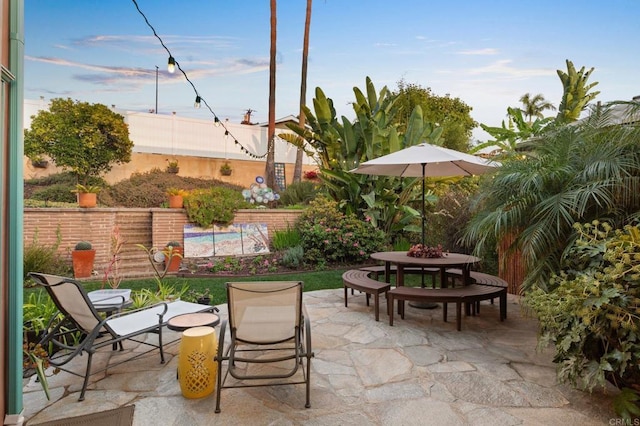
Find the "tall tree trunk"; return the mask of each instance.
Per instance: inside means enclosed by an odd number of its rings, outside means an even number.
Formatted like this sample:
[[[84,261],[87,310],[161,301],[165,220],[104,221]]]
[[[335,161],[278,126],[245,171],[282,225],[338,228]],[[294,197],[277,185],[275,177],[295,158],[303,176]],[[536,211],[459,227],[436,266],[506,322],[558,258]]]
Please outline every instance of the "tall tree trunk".
[[[307,3],[303,47],[301,79],[300,94],[300,101],[299,124],[303,129],[305,125],[305,115],[302,107],[306,104],[307,69],[308,60],[309,37],[312,5],[312,0],[307,0]],[[297,148],[294,171],[293,182],[300,182],[302,177],[302,171],[303,149]]]
[[[277,192],[281,190],[277,184],[275,176],[275,107],[276,98],[275,96],[276,82],[276,28],[277,24],[276,13],[276,0],[270,0],[270,8],[271,16],[270,23],[271,27],[270,38],[270,57],[269,80],[269,100],[268,123],[268,149],[265,168],[266,182],[267,186]]]

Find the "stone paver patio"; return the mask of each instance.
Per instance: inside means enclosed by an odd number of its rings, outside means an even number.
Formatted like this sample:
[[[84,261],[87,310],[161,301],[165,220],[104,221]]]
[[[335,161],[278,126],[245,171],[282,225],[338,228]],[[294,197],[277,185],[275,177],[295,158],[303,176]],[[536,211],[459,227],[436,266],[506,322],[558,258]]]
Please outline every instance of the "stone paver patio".
[[[199,399],[183,399],[176,376],[178,343],[167,346],[167,363],[161,366],[157,353],[124,363],[104,373],[93,375],[84,402],[77,402],[81,379],[63,372],[50,378],[52,400],[48,402],[38,384],[31,381],[24,388],[25,418],[32,424],[135,404],[134,425],[244,425],[248,424],[313,425],[605,425],[616,421],[610,403],[617,390],[613,388],[588,394],[556,383],[552,351],[536,352],[536,321],[522,316],[517,296],[509,296],[507,321],[499,322],[498,306],[483,303],[480,316],[463,318],[462,332],[455,330],[455,309],[449,309],[450,317],[447,323],[442,322],[442,308],[423,310],[407,307],[405,321],[398,318],[390,328],[383,301],[380,322],[375,322],[372,307],[365,307],[363,294],[350,297],[348,309],[344,307],[342,288],[305,293],[304,298],[312,323],[313,347],[311,409],[304,409],[304,386],[269,387],[222,390],[221,414],[214,414],[215,394]],[[123,354],[106,352],[94,358],[96,365]],[[221,306],[221,316],[226,316],[226,306]],[[135,350],[132,344],[126,344],[127,350]],[[176,338],[180,334],[168,331]]]

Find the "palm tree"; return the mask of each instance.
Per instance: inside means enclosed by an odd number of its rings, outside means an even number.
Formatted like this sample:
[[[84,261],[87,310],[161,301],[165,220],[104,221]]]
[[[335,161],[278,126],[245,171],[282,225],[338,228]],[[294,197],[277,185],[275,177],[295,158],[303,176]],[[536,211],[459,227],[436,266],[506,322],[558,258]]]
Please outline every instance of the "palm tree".
[[[306,104],[306,93],[307,73],[309,38],[312,4],[312,0],[307,0],[307,1],[304,36],[303,41],[302,67],[301,74],[300,101],[299,124],[301,128],[305,128],[305,118],[303,106]],[[302,147],[297,149],[294,171],[293,182],[300,182],[302,175],[302,167],[303,151]]]
[[[470,222],[463,239],[479,253],[491,242],[514,238],[506,255],[520,251],[526,272],[521,292],[535,286],[545,289],[552,273],[559,271],[562,255],[575,236],[574,223],[586,223],[594,220],[607,221],[616,227],[621,227],[640,217],[640,126],[624,125],[612,125],[612,107],[601,107],[583,121],[557,128],[538,136],[532,150],[502,164],[491,179],[487,179],[481,189],[479,203],[480,209]]]
[[[276,12],[276,0],[270,0],[270,24],[271,28],[270,35],[270,54],[269,89],[268,134],[268,139],[266,163],[265,169],[266,181],[267,186],[279,193],[280,189],[275,178],[275,109],[276,69],[276,29],[277,25]]]
[[[548,110],[554,110],[556,109],[554,105],[546,100],[542,94],[537,94],[533,96],[529,93],[525,93],[520,99],[520,101],[523,105],[522,111],[527,119],[529,124],[531,124],[533,120],[533,116],[541,119],[544,118],[543,111]]]

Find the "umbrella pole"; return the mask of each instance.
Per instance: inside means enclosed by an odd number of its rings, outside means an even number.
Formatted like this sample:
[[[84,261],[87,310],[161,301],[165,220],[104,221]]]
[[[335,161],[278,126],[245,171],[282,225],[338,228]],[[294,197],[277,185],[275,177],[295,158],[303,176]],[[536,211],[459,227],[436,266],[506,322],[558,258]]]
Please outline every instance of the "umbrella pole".
[[[421,163],[422,169],[422,241],[421,239],[423,251],[425,247],[426,224],[425,209],[425,173],[426,163]],[[423,266],[421,277],[421,287],[424,288],[425,284],[424,268]]]
[[[425,247],[426,237],[426,228],[425,205],[425,174],[426,163],[421,163],[422,169],[422,241],[421,239],[423,248]],[[416,308],[423,309],[433,309],[438,307],[438,304],[434,303],[416,302],[410,302],[409,305]],[[421,269],[421,287],[425,289],[425,269],[423,266]]]
[[[425,173],[426,163],[421,163],[422,169],[422,242],[421,240],[424,249],[426,237],[425,236],[426,221],[425,212]]]

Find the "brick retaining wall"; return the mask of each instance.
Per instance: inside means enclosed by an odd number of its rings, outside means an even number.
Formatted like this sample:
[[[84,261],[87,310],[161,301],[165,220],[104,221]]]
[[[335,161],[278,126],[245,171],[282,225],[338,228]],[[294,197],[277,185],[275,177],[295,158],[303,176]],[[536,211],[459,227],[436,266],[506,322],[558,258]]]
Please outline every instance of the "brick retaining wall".
[[[102,271],[109,261],[109,250],[111,231],[116,224],[120,226],[121,236],[126,241],[125,250],[136,250],[143,253],[135,244],[160,248],[170,241],[178,241],[183,243],[183,226],[188,222],[184,209],[154,208],[150,209],[132,208],[24,208],[24,234],[23,238],[25,246],[31,244],[37,234],[38,243],[44,245],[52,245],[56,243],[58,233],[61,241],[58,251],[70,259],[70,253],[77,242],[83,240],[90,241],[96,250],[95,271]],[[303,210],[265,209],[247,209],[236,212],[234,223],[266,223],[270,233],[292,227]]]

